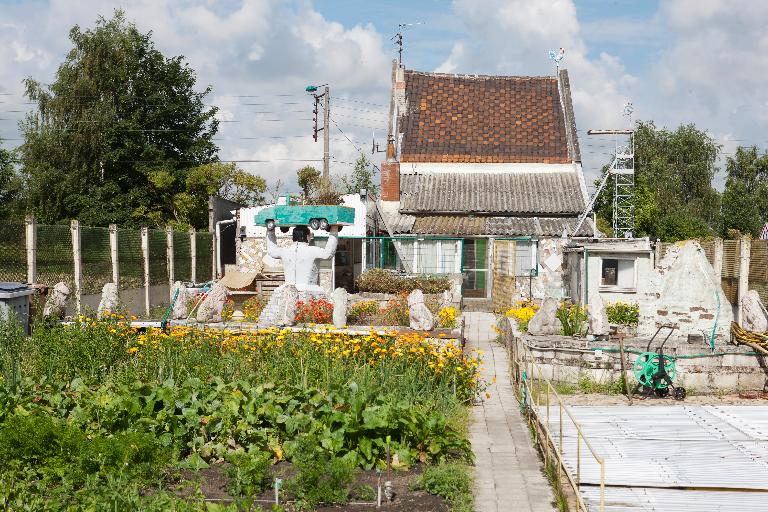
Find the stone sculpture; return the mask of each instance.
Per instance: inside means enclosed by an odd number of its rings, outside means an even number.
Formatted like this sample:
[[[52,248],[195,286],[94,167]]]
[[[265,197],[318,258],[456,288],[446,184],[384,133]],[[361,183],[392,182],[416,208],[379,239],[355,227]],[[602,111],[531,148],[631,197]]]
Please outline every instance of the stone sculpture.
[[[423,292],[417,288],[411,292],[408,296],[409,315],[410,327],[415,330],[424,330],[428,331],[433,329],[434,325],[434,317],[432,313],[425,304]]]
[[[742,311],[742,317],[741,326],[747,330],[757,332],[763,332],[768,331],[768,319],[765,308],[756,290],[749,290],[744,296],[741,301]]]
[[[119,296],[117,284],[109,282],[103,286],[101,298],[97,311],[97,318],[101,319],[110,314],[118,311],[119,303]]]
[[[528,333],[534,335],[553,335],[560,334],[562,326],[559,320],[556,316],[557,311],[559,307],[559,301],[552,297],[545,297],[539,309],[528,324]]]
[[[588,311],[589,333],[595,336],[599,336],[601,337],[609,335],[610,330],[608,318],[603,301],[599,293],[594,293],[589,298]]]
[[[196,318],[198,322],[204,323],[211,322],[221,322],[223,309],[228,296],[228,291],[226,287],[219,283],[214,283],[207,296],[200,305],[198,309]]]
[[[43,314],[45,318],[55,319],[59,320],[64,318],[66,307],[71,291],[67,284],[63,282],[58,282],[48,296],[44,307]]]
[[[319,271],[318,262],[324,260],[332,258],[335,254],[338,241],[338,226],[332,226],[328,229],[330,235],[325,247],[309,246],[309,229],[305,226],[295,226],[292,233],[293,243],[282,247],[278,246],[274,228],[267,230],[266,241],[267,253],[271,257],[282,261],[285,278],[285,284],[276,289],[259,317],[259,324],[266,326],[278,326],[293,325],[295,321],[296,300],[301,300],[306,302],[314,298],[327,298],[327,293],[319,284]],[[289,319],[289,310],[293,312],[293,316]]]
[[[332,294],[333,308],[333,323],[336,328],[341,328],[347,326],[348,296],[346,289],[342,288],[336,288]]]
[[[176,297],[171,314],[171,318],[175,320],[187,319],[189,302],[191,298],[186,286],[183,282],[177,280],[174,284],[172,298],[175,294]],[[176,294],[176,290],[178,290],[178,294]]]

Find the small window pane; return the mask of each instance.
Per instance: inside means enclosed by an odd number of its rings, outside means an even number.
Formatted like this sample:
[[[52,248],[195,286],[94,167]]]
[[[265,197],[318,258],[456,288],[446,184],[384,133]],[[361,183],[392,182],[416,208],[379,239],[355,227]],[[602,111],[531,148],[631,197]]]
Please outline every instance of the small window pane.
[[[617,285],[621,288],[635,288],[634,275],[634,260],[626,259],[620,259],[618,262],[618,266]]]
[[[618,259],[602,259],[602,275],[601,286],[617,286],[618,264]]]

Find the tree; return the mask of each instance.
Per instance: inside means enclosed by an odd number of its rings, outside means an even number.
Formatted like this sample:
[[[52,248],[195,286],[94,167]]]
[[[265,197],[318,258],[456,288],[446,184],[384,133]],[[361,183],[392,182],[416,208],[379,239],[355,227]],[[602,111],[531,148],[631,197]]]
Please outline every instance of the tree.
[[[638,122],[635,131],[635,188],[634,195],[635,217],[635,235],[661,239],[667,241],[710,236],[720,223],[720,195],[712,186],[719,147],[711,137],[691,124],[679,126],[675,131],[657,128],[653,122]],[[596,210],[603,219],[612,221],[613,184],[611,179],[596,203]]]
[[[371,194],[376,195],[378,192],[378,187],[373,180],[376,174],[376,170],[368,159],[365,154],[361,154],[355,163],[354,168],[351,174],[347,176],[342,176],[341,181],[341,187],[344,193],[349,194],[353,194],[360,193],[361,190],[366,190]]]
[[[186,180],[186,192],[178,194],[173,198],[173,203],[179,212],[184,212],[184,216],[191,224],[199,224],[207,220],[207,212],[208,196],[215,195],[248,206],[255,206],[264,202],[264,194],[267,188],[266,181],[260,176],[251,174],[239,168],[233,163],[214,162],[191,168]]]
[[[722,201],[722,219],[721,234],[726,237],[729,230],[737,230],[744,234],[750,233],[754,238],[759,236],[763,226],[768,220],[768,151],[760,156],[756,146],[748,148],[738,147],[733,157],[729,157],[726,162],[727,179]]]
[[[174,217],[176,194],[184,192],[189,168],[216,161],[217,148],[213,142],[218,126],[215,107],[207,107],[203,102],[211,88],[195,91],[196,75],[181,56],[166,58],[156,49],[149,33],[145,34],[126,21],[122,11],[117,11],[110,20],[99,17],[93,29],[83,30],[77,25],[69,33],[73,47],[57,70],[55,80],[47,87],[31,78],[26,80],[26,95],[37,107],[20,125],[25,140],[18,153],[25,182],[27,209],[45,223],[53,223],[76,217],[88,225],[124,224],[143,225],[150,223],[161,225]]]
[[[312,166],[304,166],[297,171],[297,178],[298,184],[302,191],[303,200],[306,202],[315,192],[321,181],[321,172]]]
[[[18,196],[20,191],[20,184],[14,166],[14,156],[12,152],[0,147],[0,218],[6,218],[11,216],[16,212]]]

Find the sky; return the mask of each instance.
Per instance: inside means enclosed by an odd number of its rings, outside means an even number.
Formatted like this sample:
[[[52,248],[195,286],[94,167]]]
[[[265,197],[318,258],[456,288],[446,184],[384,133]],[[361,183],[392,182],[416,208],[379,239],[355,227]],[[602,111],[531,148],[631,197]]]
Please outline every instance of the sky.
[[[331,174],[346,174],[361,151],[378,163],[384,155],[371,153],[373,139],[384,145],[392,60],[397,54],[392,39],[402,22],[405,45],[403,60],[408,69],[454,73],[548,76],[556,71],[546,52],[562,47],[567,51],[562,66],[568,68],[587,182],[592,182],[612,154],[614,140],[586,136],[587,129],[623,128],[630,122],[622,113],[627,102],[633,103],[633,119],[650,120],[669,129],[692,122],[712,135],[722,147],[723,158],[731,155],[738,145],[768,146],[768,93],[762,78],[768,75],[768,34],[762,29],[768,19],[768,2],[743,0],[393,0],[374,2],[352,0],[141,0],[117,2],[110,0],[0,0],[0,136],[8,148],[20,144],[17,122],[32,107],[22,95],[22,80],[28,76],[48,84],[71,46],[68,36],[71,26],[92,27],[98,15],[108,17],[120,7],[142,32],[152,31],[155,44],[166,56],[183,55],[197,72],[199,88],[209,85],[214,89],[207,102],[220,108],[221,127],[216,139],[222,160],[231,160],[287,190],[296,190],[295,170],[305,164],[321,167],[322,143],[312,140],[312,98],[303,91],[308,84],[329,84],[331,91]],[[715,181],[722,188],[722,172]]]

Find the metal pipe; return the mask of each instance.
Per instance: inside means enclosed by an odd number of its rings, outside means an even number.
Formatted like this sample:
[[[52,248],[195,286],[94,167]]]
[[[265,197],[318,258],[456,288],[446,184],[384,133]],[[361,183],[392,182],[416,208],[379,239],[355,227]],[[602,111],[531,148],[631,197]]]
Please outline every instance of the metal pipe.
[[[216,278],[220,278],[222,276],[221,259],[221,230],[220,226],[223,224],[233,224],[237,222],[236,217],[231,219],[218,221],[215,225],[215,231],[216,263]]]

